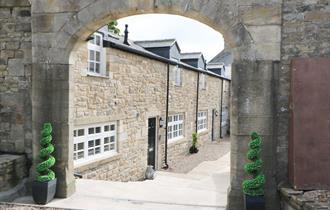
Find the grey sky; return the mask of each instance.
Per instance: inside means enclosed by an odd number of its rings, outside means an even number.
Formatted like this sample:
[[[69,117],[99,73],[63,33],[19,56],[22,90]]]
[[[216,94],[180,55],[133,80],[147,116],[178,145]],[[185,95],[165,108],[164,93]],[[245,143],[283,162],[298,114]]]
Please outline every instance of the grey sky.
[[[177,39],[182,52],[202,52],[207,60],[211,59],[224,48],[224,41],[221,34],[208,26],[192,19],[176,15],[154,14],[150,14],[146,15],[139,15],[126,17],[118,20],[119,28],[123,34],[125,24],[128,24],[129,36],[130,40],[143,40],[158,39],[175,38]]]

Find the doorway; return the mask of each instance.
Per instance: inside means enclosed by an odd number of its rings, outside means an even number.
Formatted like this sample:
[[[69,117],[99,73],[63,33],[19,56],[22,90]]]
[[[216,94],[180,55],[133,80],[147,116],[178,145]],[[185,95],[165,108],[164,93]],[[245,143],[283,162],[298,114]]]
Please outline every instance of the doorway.
[[[147,163],[148,165],[152,165],[155,170],[155,163],[156,151],[155,147],[156,143],[156,118],[149,118],[148,121],[148,154]]]

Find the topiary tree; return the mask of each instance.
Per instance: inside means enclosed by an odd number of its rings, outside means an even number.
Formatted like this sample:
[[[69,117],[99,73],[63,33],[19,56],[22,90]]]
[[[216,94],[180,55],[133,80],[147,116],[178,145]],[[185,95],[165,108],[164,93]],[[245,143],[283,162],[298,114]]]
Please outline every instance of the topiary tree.
[[[262,173],[262,168],[263,162],[260,158],[262,143],[261,137],[255,132],[252,132],[250,136],[251,140],[248,145],[249,146],[249,150],[247,154],[247,158],[252,162],[246,164],[244,167],[245,172],[246,172],[253,178],[248,180],[244,180],[242,184],[244,193],[251,196],[260,196],[264,195],[264,191],[265,177]]]
[[[36,170],[39,174],[39,176],[37,176],[36,180],[40,182],[45,182],[50,181],[55,179],[55,173],[50,169],[55,163],[55,158],[50,154],[54,152],[54,147],[51,143],[52,139],[51,132],[52,134],[52,128],[51,123],[44,123],[43,128],[41,134],[42,134],[42,138],[40,142],[42,148],[40,150],[39,156],[42,162],[37,165]]]

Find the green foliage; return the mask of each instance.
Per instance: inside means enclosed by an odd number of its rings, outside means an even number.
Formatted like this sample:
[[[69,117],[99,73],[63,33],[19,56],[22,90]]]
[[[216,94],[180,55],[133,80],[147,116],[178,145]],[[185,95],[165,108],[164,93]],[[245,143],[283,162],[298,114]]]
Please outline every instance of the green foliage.
[[[197,139],[197,135],[198,134],[194,133],[192,135],[192,145],[189,149],[189,151],[191,154],[196,153],[198,152],[197,143],[198,137]]]
[[[118,24],[117,20],[115,20],[111,21],[110,23],[108,23],[107,27],[108,25],[108,31],[113,33],[117,35],[121,34],[120,33],[120,29],[118,28]]]
[[[51,143],[52,139],[51,132],[52,134],[52,127],[50,123],[44,123],[43,128],[41,134],[42,134],[42,138],[40,142],[41,147],[42,147],[39,153],[39,158],[40,156],[41,162],[36,167],[36,169],[39,174],[36,179],[40,182],[45,182],[50,181],[55,179],[55,173],[50,169],[55,163],[55,158],[50,154],[54,152],[54,147]]]
[[[251,179],[245,180],[244,180],[242,184],[244,193],[251,196],[257,196],[264,195],[264,191],[265,177],[262,173],[261,171],[263,163],[263,162],[260,158],[262,143],[261,137],[255,132],[252,132],[250,136],[251,140],[249,144],[248,143],[249,149],[249,150],[247,154],[247,158],[252,162],[246,164],[244,167],[245,172],[247,172],[251,177]]]

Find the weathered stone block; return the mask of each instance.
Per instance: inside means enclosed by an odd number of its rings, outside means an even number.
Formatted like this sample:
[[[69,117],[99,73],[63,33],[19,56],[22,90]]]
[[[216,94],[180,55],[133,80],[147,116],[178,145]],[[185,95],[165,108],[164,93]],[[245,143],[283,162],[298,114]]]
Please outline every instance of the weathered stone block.
[[[9,59],[8,64],[8,69],[9,75],[14,76],[24,76],[24,64],[23,64],[21,59]]]
[[[240,6],[239,7],[239,13],[242,18],[243,22],[247,25],[271,25],[276,24],[280,25],[281,23],[281,4],[276,4],[260,5],[256,4],[258,5]]]

